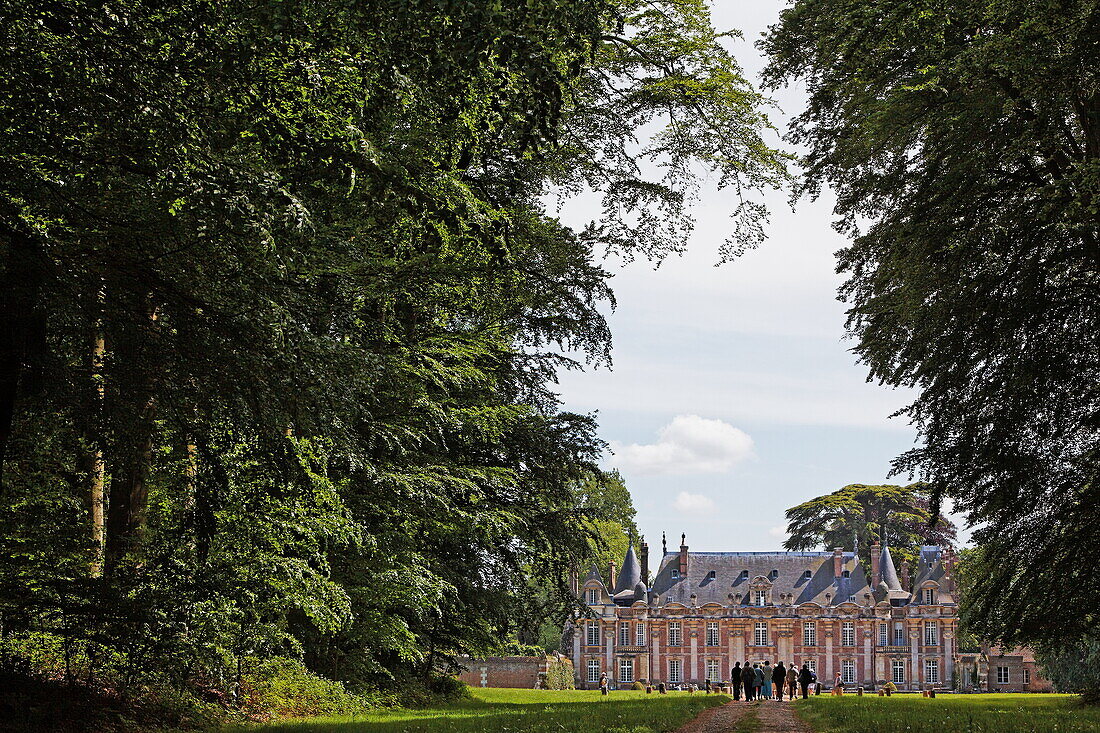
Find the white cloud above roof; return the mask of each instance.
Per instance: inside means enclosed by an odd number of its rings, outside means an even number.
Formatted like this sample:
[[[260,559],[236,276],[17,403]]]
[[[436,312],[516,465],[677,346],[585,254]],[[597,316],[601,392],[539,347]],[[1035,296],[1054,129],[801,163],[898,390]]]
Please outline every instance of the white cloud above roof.
[[[721,420],[704,418],[690,413],[690,415],[678,415],[659,431],[657,442],[647,444],[611,442],[611,448],[614,455],[609,462],[614,467],[628,473],[647,475],[660,474],[682,474],[725,473],[735,465],[753,456],[753,440],[747,433]]]
[[[700,494],[695,494],[684,491],[680,491],[673,505],[675,509],[683,513],[690,514],[698,514],[713,511],[716,507],[715,502],[707,496]]]

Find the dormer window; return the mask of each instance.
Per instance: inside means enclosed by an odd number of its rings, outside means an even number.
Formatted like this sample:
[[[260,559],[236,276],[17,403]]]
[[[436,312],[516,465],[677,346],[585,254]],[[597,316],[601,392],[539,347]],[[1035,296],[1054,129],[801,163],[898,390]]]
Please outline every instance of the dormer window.
[[[674,580],[679,579],[680,575],[679,570],[677,569],[672,569],[671,572],[671,578]]]
[[[772,569],[769,573],[768,578],[773,581],[778,578],[778,570],[774,569]]]
[[[599,590],[594,588],[587,590],[587,605],[595,605],[599,603],[600,597]]]
[[[755,589],[752,593],[752,605],[757,606],[763,606],[767,605],[767,591],[763,589]]]
[[[714,570],[710,570],[706,576],[706,580],[711,581],[715,580],[716,576],[716,571]]]
[[[845,578],[850,578],[851,576],[851,571],[849,570],[843,570],[842,573],[842,577]]]
[[[743,580],[747,580],[749,576],[749,571],[747,570],[742,570],[740,574],[739,578]]]
[[[812,576],[812,571],[810,570],[805,570],[803,574],[803,578],[809,580]]]
[[[935,588],[925,588],[922,592],[923,597],[921,602],[925,605],[935,605]]]

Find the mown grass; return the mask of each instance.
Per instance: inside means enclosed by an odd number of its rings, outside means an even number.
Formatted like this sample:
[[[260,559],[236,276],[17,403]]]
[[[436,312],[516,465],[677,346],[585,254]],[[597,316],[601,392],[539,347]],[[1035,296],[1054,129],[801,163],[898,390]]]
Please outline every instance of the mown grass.
[[[1082,733],[1100,732],[1100,708],[1081,706],[1077,697],[1065,695],[1003,694],[977,694],[973,695],[941,695],[933,699],[912,695],[896,695],[886,699],[875,696],[811,697],[794,705],[798,715],[819,733]]]
[[[617,691],[604,698],[596,691],[556,691],[480,688],[472,688],[470,699],[431,709],[394,709],[348,718],[320,718],[230,729],[252,733],[542,733],[661,733],[674,730],[693,718],[705,709],[729,701],[729,696],[674,692],[664,696],[633,691]]]

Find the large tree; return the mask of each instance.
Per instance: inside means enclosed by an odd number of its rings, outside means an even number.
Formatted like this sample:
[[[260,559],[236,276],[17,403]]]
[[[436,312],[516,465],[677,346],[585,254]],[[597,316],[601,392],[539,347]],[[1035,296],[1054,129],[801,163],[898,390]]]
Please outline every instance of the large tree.
[[[1092,0],[1049,3],[1026,0],[915,3],[797,0],[762,42],[771,59],[765,81],[773,87],[795,79],[809,91],[809,106],[793,123],[791,139],[805,149],[806,187],[813,193],[828,185],[837,195],[838,228],[853,240],[839,255],[839,268],[848,278],[840,293],[849,306],[848,325],[872,380],[919,391],[904,413],[920,431],[921,445],[897,459],[896,470],[918,474],[930,483],[936,510],[946,497],[975,524],[983,565],[963,602],[974,631],[1005,642],[1079,635],[1096,626],[1100,587],[1089,579],[1100,537],[1100,419],[1100,226],[1100,78],[1096,61],[1100,43],[1100,4]]]
[[[611,338],[599,308],[612,297],[598,256],[609,246],[659,255],[677,248],[689,218],[680,193],[703,170],[746,192],[782,182],[783,158],[764,145],[764,103],[722,48],[701,0],[650,3],[573,0],[347,3],[125,0],[5,6],[0,83],[0,519],[0,623],[6,632],[47,631],[86,643],[127,682],[143,670],[215,680],[246,658],[301,653],[316,670],[356,683],[377,682],[409,670],[426,676],[456,653],[488,651],[514,631],[518,597],[533,575],[562,588],[599,535],[582,491],[600,448],[593,417],[564,413],[553,391],[557,370],[579,366],[562,354],[607,361]],[[607,194],[605,214],[584,230],[566,228],[543,208],[553,185],[593,188]],[[749,205],[736,226],[753,243],[763,212]],[[660,206],[677,215],[672,229],[648,226]],[[649,180],[669,164],[676,175]]]
[[[905,486],[852,484],[826,495],[818,496],[786,511],[788,537],[782,545],[789,550],[831,549],[835,547],[851,549],[857,541],[863,563],[870,563],[870,545],[875,541],[888,543],[896,562],[915,563],[920,545],[925,544],[951,547],[956,539],[956,529],[950,521],[941,516],[934,518],[929,508],[929,487],[921,482]]]

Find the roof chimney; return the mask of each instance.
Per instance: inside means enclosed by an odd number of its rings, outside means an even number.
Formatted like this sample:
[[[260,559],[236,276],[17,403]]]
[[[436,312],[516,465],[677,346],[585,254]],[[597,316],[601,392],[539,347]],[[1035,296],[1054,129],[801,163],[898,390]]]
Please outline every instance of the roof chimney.
[[[877,540],[871,545],[871,559],[872,579],[871,586],[872,590],[877,589],[881,579],[881,543]]]
[[[649,586],[649,550],[648,546],[643,537],[641,544],[641,582],[645,584],[648,589]]]
[[[833,552],[833,559],[834,577],[839,579],[842,575],[844,561],[843,550],[841,547],[836,547]]]
[[[569,577],[570,591],[575,596],[579,596],[579,574],[576,568],[575,568],[570,571]]]
[[[910,590],[910,585],[909,562],[903,562],[901,569],[901,586],[903,590]]]
[[[682,533],[682,543],[680,547],[679,560],[679,572],[682,577],[686,575],[688,563],[688,547],[686,544],[686,533]]]
[[[608,576],[607,587],[610,595],[614,595],[615,591],[616,570],[614,561],[608,561]]]

